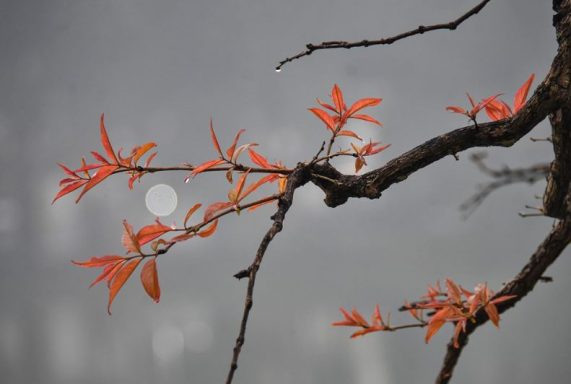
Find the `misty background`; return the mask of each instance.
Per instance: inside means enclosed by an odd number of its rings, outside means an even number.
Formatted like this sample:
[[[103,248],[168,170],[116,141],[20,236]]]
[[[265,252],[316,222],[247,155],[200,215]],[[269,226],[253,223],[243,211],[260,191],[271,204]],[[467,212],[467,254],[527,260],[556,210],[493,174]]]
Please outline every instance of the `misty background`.
[[[447,105],[466,105],[465,91],[478,98],[504,91],[507,101],[532,72],[537,76],[533,89],[547,72],[556,49],[550,1],[495,0],[455,31],[439,31],[407,39],[392,46],[319,52],[274,71],[277,62],[300,51],[310,41],[371,39],[396,34],[420,25],[451,21],[476,4],[477,0],[226,1],[138,0],[0,0],[0,382],[9,383],[221,383],[225,379],[243,308],[246,280],[238,281],[231,275],[249,265],[274,212],[269,206],[247,215],[225,217],[214,237],[185,242],[157,261],[163,297],[155,305],[142,290],[137,271],[119,294],[111,317],[106,313],[107,291],[103,285],[87,290],[97,271],[75,268],[69,260],[123,252],[120,242],[123,218],[138,228],[155,220],[144,204],[146,190],[157,183],[168,183],[178,192],[179,210],[161,221],[180,223],[190,205],[224,200],[229,186],[222,175],[203,175],[185,185],[183,173],[148,175],[130,192],[125,175],[110,177],[75,204],[75,194],[50,205],[63,175],[56,162],[78,167],[81,156],[100,149],[98,116],[105,112],[107,129],[116,150],[155,140],[159,153],[153,164],[161,166],[201,162],[215,157],[207,127],[210,117],[224,147],[241,127],[247,130],[241,142],[258,142],[260,153],[291,166],[313,157],[328,131],[307,109],[328,95],[333,84],[339,84],[348,103],[362,97],[383,97],[383,105],[370,111],[384,126],[354,123],[353,127],[364,137],[393,144],[388,150],[372,158],[366,172],[432,137],[467,124],[464,118],[444,111]],[[386,191],[379,200],[354,200],[333,210],[324,205],[322,192],[311,184],[297,191],[283,230],[270,245],[257,279],[253,309],[235,383],[418,383],[434,380],[453,329],[448,325],[426,346],[423,329],[349,339],[351,330],[329,326],[341,317],[337,307],[354,307],[368,316],[378,302],[383,312],[392,311],[395,324],[409,319],[395,309],[423,294],[427,284],[450,277],[468,288],[485,281],[496,291],[521,268],[552,226],[550,218],[518,218],[525,204],[538,205],[545,183],[508,186],[496,192],[465,222],[457,207],[474,193],[477,183],[489,181],[468,159],[471,151],[439,161]],[[568,329],[571,262],[568,249],[548,271],[555,282],[541,285],[503,317],[500,331],[489,324],[477,330],[455,371],[455,383],[562,382],[571,375],[571,337]],[[526,137],[509,149],[489,149],[489,165],[521,167],[552,160],[550,143],[533,143]],[[535,138],[550,135],[545,121],[530,134]],[[353,172],[351,159],[334,162],[345,173]]]

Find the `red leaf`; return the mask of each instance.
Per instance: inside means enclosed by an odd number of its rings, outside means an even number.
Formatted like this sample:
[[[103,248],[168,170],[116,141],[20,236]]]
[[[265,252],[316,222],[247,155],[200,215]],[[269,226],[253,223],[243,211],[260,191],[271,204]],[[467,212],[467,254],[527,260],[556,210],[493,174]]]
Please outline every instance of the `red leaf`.
[[[72,260],[72,263],[78,266],[88,268],[97,268],[105,266],[109,264],[112,264],[118,261],[124,260],[123,256],[115,255],[107,255],[99,257],[91,257],[90,260],[77,262]]]
[[[434,321],[430,321],[428,326],[426,335],[425,336],[425,341],[427,344],[430,340],[439,330],[445,323],[447,321],[441,320],[438,320]]]
[[[195,168],[191,173],[194,176],[206,170],[216,166],[225,162],[225,160],[221,159],[217,159],[215,160],[211,160],[204,163],[203,163]]]
[[[152,148],[156,147],[157,145],[156,143],[152,142],[147,142],[149,143],[144,144],[138,148],[135,152],[133,156],[133,160],[135,164],[136,164],[141,157]]]
[[[122,238],[121,240],[122,244],[128,253],[133,252],[141,253],[140,246],[137,236],[134,234],[132,226],[125,220],[123,221],[124,229],[122,234]]]
[[[381,123],[375,119],[368,115],[362,114],[355,114],[351,116],[351,118],[356,119],[358,119],[370,122],[380,126],[382,126],[382,123]]]
[[[347,111],[345,115],[345,118],[349,118],[358,111],[364,108],[379,105],[382,101],[382,99],[378,98],[364,98],[355,102]]]
[[[522,85],[517,91],[514,97],[514,113],[518,112],[525,103],[527,98],[528,92],[532,83],[534,79],[535,75],[532,73],[528,79]]]
[[[232,203],[236,204],[242,200],[241,195],[247,178],[249,173],[249,169],[247,172],[243,173],[237,183],[236,187],[230,191],[228,195],[229,199]]]
[[[78,181],[67,185],[58,192],[53,200],[52,201],[51,205],[52,204],[57,200],[62,197],[79,188],[84,185],[89,181],[87,180],[80,180]]]
[[[484,307],[485,311],[488,315],[489,318],[494,325],[499,328],[500,317],[496,307],[494,304],[490,303]]]
[[[496,121],[507,118],[512,116],[512,113],[508,105],[504,102],[500,100],[493,100],[485,106],[485,110],[487,115],[492,121]]]
[[[95,151],[91,151],[92,156],[98,161],[101,163],[105,164],[109,164],[109,161],[102,156],[102,155]]]
[[[77,204],[84,194],[96,185],[101,182],[120,167],[116,165],[108,165],[100,168],[85,185],[85,186],[76,200]]]
[[[259,154],[252,149],[250,148],[249,147],[248,152],[249,156],[253,163],[265,169],[269,169],[272,168],[271,166],[265,157]]]
[[[458,106],[450,106],[446,107],[446,110],[454,113],[458,113],[460,114],[467,115],[467,111],[463,108]]]
[[[345,109],[346,111],[346,107],[343,98],[342,92],[340,89],[337,84],[334,84],[332,91],[332,99],[335,105],[336,109],[336,110],[340,115]]]
[[[332,117],[324,111],[318,108],[311,108],[308,110],[313,113],[321,120],[326,124],[327,128],[333,132],[335,132],[335,123]]]
[[[84,172],[86,177],[89,177],[88,171],[101,168],[104,165],[100,164],[85,164],[81,167],[73,171],[78,172]]]
[[[262,185],[268,182],[271,182],[275,180],[280,177],[276,174],[271,174],[265,176],[249,186],[246,189],[242,195],[241,200],[242,200],[257,189]]]
[[[118,161],[113,150],[112,146],[105,128],[104,121],[104,114],[101,114],[100,121],[100,131],[102,144],[107,154],[110,159],[114,160],[115,164],[118,164]]]
[[[195,236],[195,234],[193,233],[186,233],[173,237],[174,238],[170,239],[170,242],[178,242],[185,241]]]
[[[242,133],[246,131],[244,129],[240,129],[236,135],[232,144],[227,150],[226,153],[229,158],[232,158],[234,154],[235,149],[238,141]]]
[[[95,285],[101,281],[108,278],[112,278],[112,275],[113,271],[117,271],[120,265],[124,263],[125,262],[123,259],[122,261],[118,261],[113,264],[106,265],[103,270],[101,274],[90,284],[89,288],[93,287]]]
[[[275,202],[275,200],[268,200],[251,206],[246,210],[249,212],[251,212],[265,205],[270,204]]]
[[[186,227],[188,221],[193,214],[200,208],[202,204],[198,203],[189,209],[185,216],[183,225]]]
[[[113,278],[110,282],[109,291],[108,312],[111,316],[111,306],[113,301],[120,290],[136,268],[143,258],[139,257],[131,260],[124,264],[122,268],[115,274]]]
[[[259,144],[255,143],[248,143],[240,146],[235,150],[231,160],[232,163],[237,163],[238,158],[243,151],[253,146],[257,146]]]
[[[203,220],[208,221],[214,217],[216,213],[233,205],[233,203],[231,202],[215,202],[206,208]]]
[[[145,163],[145,168],[148,168],[151,162],[157,154],[159,152],[155,152],[151,154],[147,159]]]
[[[138,242],[140,246],[141,246],[172,230],[172,228],[168,226],[164,225],[157,220],[157,223],[155,224],[145,226],[139,230],[136,236]]]
[[[355,138],[361,141],[363,139],[354,132],[349,130],[342,130],[337,133],[337,136],[347,136]]]
[[[323,102],[319,99],[318,98],[316,99],[317,103],[318,103],[325,108],[333,112],[338,113],[338,111],[331,105],[327,103]]]
[[[160,298],[160,288],[157,271],[155,257],[146,262],[141,271],[140,277],[143,286],[147,294],[157,303],[159,302]]]
[[[213,123],[211,118],[210,120],[210,128],[211,138],[214,146],[217,152],[219,153],[221,159],[222,158],[224,157],[220,146],[216,136],[215,132],[213,128]]]
[[[78,176],[77,174],[64,165],[60,163],[58,163],[58,166],[61,167],[64,172],[70,176],[77,178]]]
[[[214,221],[210,226],[203,230],[197,233],[199,237],[205,238],[210,236],[215,232],[217,228],[218,220],[214,220]]]

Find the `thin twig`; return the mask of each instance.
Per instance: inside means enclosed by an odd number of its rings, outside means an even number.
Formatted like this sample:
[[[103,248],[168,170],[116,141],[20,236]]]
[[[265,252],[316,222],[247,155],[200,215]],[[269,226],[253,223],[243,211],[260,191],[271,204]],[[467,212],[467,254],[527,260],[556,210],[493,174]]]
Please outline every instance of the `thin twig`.
[[[305,184],[309,179],[306,166],[298,166],[288,177],[286,190],[283,196],[279,199],[277,212],[272,216],[273,224],[265,235],[260,244],[253,262],[247,269],[238,273],[236,277],[245,271],[247,271],[248,282],[244,307],[239,333],[233,350],[233,354],[226,382],[226,384],[231,384],[238,365],[238,361],[245,338],[245,333],[250,312],[253,305],[253,294],[257,273],[267,248],[270,243],[277,233],[282,230],[284,218],[293,201],[294,191],[299,187]]]
[[[532,184],[538,181],[545,179],[549,171],[549,164],[537,164],[530,167],[513,169],[506,166],[500,169],[493,169],[487,166],[483,160],[487,154],[479,152],[472,155],[471,160],[475,163],[479,170],[493,178],[494,180],[486,184],[481,185],[477,193],[461,204],[460,209],[465,220],[477,209],[490,194],[501,187],[517,183],[525,183]]]
[[[484,0],[455,20],[447,23],[436,24],[428,26],[421,25],[414,29],[391,37],[374,40],[363,40],[355,42],[339,41],[328,41],[317,44],[307,44],[305,50],[293,56],[287,58],[279,62],[278,66],[274,69],[279,72],[285,64],[309,55],[318,50],[333,49],[338,49],[342,48],[347,49],[358,47],[366,47],[378,45],[389,45],[399,40],[413,36],[436,30],[454,30],[467,19],[476,14],[485,7],[490,0]]]

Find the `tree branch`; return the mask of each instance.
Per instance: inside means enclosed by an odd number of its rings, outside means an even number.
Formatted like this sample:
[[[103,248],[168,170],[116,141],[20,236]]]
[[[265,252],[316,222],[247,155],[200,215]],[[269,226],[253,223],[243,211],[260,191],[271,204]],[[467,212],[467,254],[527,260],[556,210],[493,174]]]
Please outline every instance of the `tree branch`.
[[[318,50],[333,49],[338,49],[342,48],[347,49],[358,47],[366,47],[378,45],[389,45],[397,41],[413,36],[436,30],[454,30],[467,19],[476,14],[485,7],[490,0],[483,0],[473,8],[455,20],[447,23],[436,24],[428,26],[421,25],[414,29],[391,37],[374,40],[362,40],[357,42],[337,41],[331,41],[323,42],[317,45],[311,44],[306,44],[306,50],[280,61],[275,70],[279,72],[285,64],[309,55]]]
[[[560,95],[560,89],[553,85],[554,72],[553,67],[545,79],[537,88],[535,92],[525,106],[512,118],[493,122],[463,127],[436,137],[422,144],[390,161],[384,166],[360,176],[342,174],[329,164],[317,164],[312,167],[312,182],[326,193],[325,204],[332,207],[344,204],[350,197],[375,199],[380,197],[382,192],[395,183],[401,182],[413,173],[449,155],[454,155],[467,149],[477,147],[501,146],[508,147],[514,144],[544,119],[552,112],[558,108],[564,96]]]
[[[552,127],[552,139],[555,156],[554,160],[551,164],[549,171],[549,175],[543,202],[545,214],[552,217],[562,218],[567,210],[563,203],[566,191],[566,187],[571,181],[571,168],[568,167],[571,163],[571,133],[571,109],[567,108],[560,108],[548,117]]]
[[[537,164],[533,166],[525,168],[516,168],[514,169],[507,167],[497,170],[489,168],[483,161],[487,153],[476,153],[471,155],[470,159],[474,162],[481,171],[495,180],[480,186],[479,191],[461,204],[460,209],[463,213],[463,217],[466,218],[472,214],[493,191],[504,186],[516,183],[527,183],[531,184],[544,179],[549,172],[549,164]]]
[[[497,304],[498,312],[502,313],[511,308],[533,290],[538,281],[542,281],[542,276],[546,270],[557,258],[571,241],[571,213],[568,208],[566,213],[566,217],[555,226],[544,240],[539,246],[528,262],[514,279],[505,285],[503,289],[496,293],[495,298],[506,295],[516,295],[517,297],[512,300]],[[469,336],[480,326],[486,323],[489,319],[485,311],[478,312],[474,323],[467,322],[466,332],[461,334],[458,340],[459,344],[459,348],[454,348],[452,340],[449,342],[443,364],[439,374],[436,380],[436,384],[445,384],[449,382],[452,376],[455,367],[464,347],[467,345]],[[570,193],[568,193],[566,199],[566,206],[569,207]]]
[[[248,278],[248,282],[244,307],[239,333],[233,351],[233,355],[226,382],[226,384],[231,384],[236,370],[238,367],[238,361],[241,350],[245,340],[245,334],[250,312],[253,305],[253,294],[257,273],[259,269],[265,253],[268,246],[277,233],[279,233],[282,229],[285,216],[292,204],[294,192],[297,188],[302,186],[309,180],[306,166],[301,163],[288,177],[286,190],[283,196],[279,199],[277,212],[272,216],[273,224],[265,235],[260,244],[255,257],[251,265],[246,269],[237,273],[235,277],[239,279],[246,277]]]

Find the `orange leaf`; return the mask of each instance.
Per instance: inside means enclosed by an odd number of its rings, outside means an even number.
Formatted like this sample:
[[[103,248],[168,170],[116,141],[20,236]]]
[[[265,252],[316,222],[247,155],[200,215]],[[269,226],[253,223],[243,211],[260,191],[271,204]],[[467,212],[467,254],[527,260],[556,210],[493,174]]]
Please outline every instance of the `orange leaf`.
[[[318,98],[316,99],[317,103],[318,103],[325,108],[333,112],[338,113],[338,111],[331,105],[327,103],[323,102]]]
[[[493,303],[488,303],[484,308],[486,313],[487,313],[489,318],[495,326],[499,328],[500,317],[496,307]]]
[[[518,112],[525,103],[527,98],[528,92],[532,83],[534,79],[535,75],[532,73],[528,79],[522,85],[517,91],[514,97],[514,113]]]
[[[84,188],[76,200],[77,204],[84,194],[96,185],[101,182],[119,168],[119,166],[115,165],[102,166],[104,167],[99,168],[95,175],[86,183]]]
[[[500,100],[493,100],[485,106],[485,110],[487,115],[492,121],[496,121],[510,117],[512,113],[509,107],[506,103]]]
[[[354,308],[351,313],[357,324],[364,327],[369,327],[369,325],[367,322],[359,312]]]
[[[122,241],[121,239],[122,244],[128,253],[133,252],[141,253],[140,246],[137,237],[134,233],[131,225],[125,220],[123,221],[124,229],[122,236]]]
[[[224,157],[220,146],[214,130],[213,127],[213,123],[211,118],[210,121],[210,128],[211,138],[214,146],[216,150],[219,153],[220,157],[221,158],[223,158]]]
[[[205,171],[206,170],[216,166],[225,162],[225,160],[221,159],[214,159],[216,160],[211,160],[204,163],[198,166],[191,172],[192,176],[195,176],[200,173]]]
[[[358,119],[370,122],[380,126],[382,126],[382,123],[381,123],[375,119],[368,115],[362,114],[355,114],[351,116],[351,118],[356,119]]]
[[[60,163],[57,163],[57,164],[64,172],[70,176],[77,178],[78,176],[77,174],[64,165]]]
[[[240,136],[245,131],[244,129],[240,129],[236,135],[232,144],[227,150],[227,152],[226,152],[228,157],[231,158],[233,157],[236,146]]]
[[[364,98],[355,102],[347,111],[345,115],[345,118],[349,118],[358,111],[364,108],[379,105],[382,101],[382,99],[378,98]]]
[[[171,227],[164,225],[157,220],[157,223],[155,224],[145,226],[139,230],[136,236],[138,242],[140,246],[141,246],[153,240],[167,232],[172,231]]]
[[[104,121],[104,114],[101,114],[100,121],[100,129],[101,141],[104,148],[109,158],[113,160],[115,164],[118,164],[118,161],[114,152],[112,146],[105,128]]]
[[[79,180],[75,182],[67,185],[58,192],[54,199],[53,199],[51,204],[52,204],[57,200],[62,197],[70,193],[84,185],[89,181],[87,180]]]
[[[151,154],[147,159],[145,163],[145,168],[148,168],[151,162],[157,154],[157,152],[155,152]]]
[[[108,160],[103,157],[102,155],[95,151],[91,151],[92,156],[98,161],[103,164],[109,164]]]
[[[246,189],[243,193],[241,199],[242,200],[257,189],[262,185],[268,182],[271,182],[280,177],[276,174],[271,174],[265,176],[249,186]]]
[[[364,336],[366,334],[374,332],[383,331],[384,329],[385,328],[381,326],[379,327],[374,327],[364,328],[358,331],[357,331],[350,336],[350,338],[355,338],[360,336]]]
[[[354,132],[349,130],[342,130],[337,133],[337,136],[347,136],[355,138],[361,141],[363,139]]]
[[[265,169],[273,168],[271,166],[265,157],[259,154],[252,149],[250,148],[249,147],[248,152],[249,156],[253,163]]]
[[[117,271],[118,270],[120,265],[121,265],[125,262],[123,259],[122,261],[118,261],[113,264],[108,264],[110,265],[105,266],[101,274],[90,284],[89,288],[93,287],[95,285],[101,281],[108,278],[112,277],[112,273]]]
[[[236,163],[240,155],[244,150],[248,149],[253,146],[257,146],[259,144],[255,143],[248,143],[240,146],[235,150],[231,160],[232,163]]]
[[[516,295],[506,295],[497,298],[491,301],[492,304],[496,304],[504,302],[512,299],[518,296]]]
[[[143,286],[147,294],[157,303],[159,302],[160,298],[160,288],[157,271],[155,257],[146,262],[141,271],[140,277]]]
[[[464,108],[457,106],[450,106],[446,107],[446,110],[455,113],[457,113],[465,115],[467,114],[467,112]]]
[[[86,261],[79,262],[72,260],[72,263],[78,266],[88,268],[97,268],[105,266],[109,264],[112,264],[116,262],[125,259],[121,256],[117,255],[105,255],[107,256],[96,257],[92,257]]]
[[[251,212],[263,206],[274,202],[276,200],[268,200],[263,202],[262,202],[249,207],[247,210],[249,212]]]
[[[186,233],[173,237],[174,238],[170,239],[170,242],[178,242],[185,241],[195,236],[195,234],[193,233]]]
[[[217,228],[218,220],[215,220],[210,226],[200,232],[197,233],[200,237],[205,238],[210,236],[215,232]]]
[[[334,84],[332,91],[332,99],[335,105],[336,109],[336,110],[340,115],[345,109],[346,111],[346,107],[343,98],[342,92],[340,89],[337,84]]]
[[[430,340],[439,330],[445,323],[445,321],[444,320],[440,320],[432,321],[432,319],[429,323],[425,337],[425,341],[427,344]]]
[[[209,221],[212,217],[214,217],[216,213],[233,205],[233,203],[229,202],[215,202],[207,207],[205,211],[203,220],[205,221]]]
[[[242,200],[241,195],[246,180],[250,171],[248,169],[248,171],[242,174],[235,188],[229,192],[228,196],[230,201],[235,204],[236,204]]]
[[[136,164],[141,157],[152,148],[157,146],[157,144],[153,142],[149,142],[145,144],[144,144],[137,149],[134,154],[133,159],[134,163]]]
[[[199,203],[197,203],[192,207],[190,208],[185,216],[184,223],[183,225],[186,227],[186,225],[191,216],[203,205]]]
[[[448,297],[454,301],[454,302],[459,303],[462,301],[461,296],[461,291],[454,281],[450,279],[446,279],[446,284],[448,293]]]
[[[109,290],[108,311],[109,315],[111,315],[111,307],[112,303],[119,291],[123,286],[128,279],[141,261],[142,260],[141,256],[131,260],[124,264],[124,266],[118,271],[110,282]]]
[[[324,111],[318,108],[311,108],[308,110],[313,113],[321,120],[326,124],[327,128],[333,132],[335,132],[335,123],[331,116]]]

